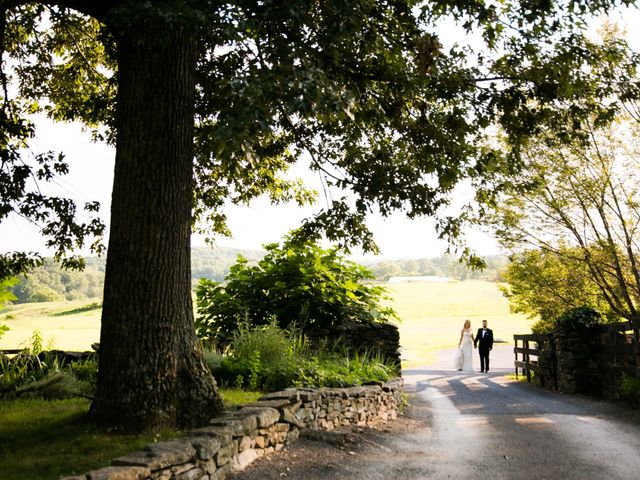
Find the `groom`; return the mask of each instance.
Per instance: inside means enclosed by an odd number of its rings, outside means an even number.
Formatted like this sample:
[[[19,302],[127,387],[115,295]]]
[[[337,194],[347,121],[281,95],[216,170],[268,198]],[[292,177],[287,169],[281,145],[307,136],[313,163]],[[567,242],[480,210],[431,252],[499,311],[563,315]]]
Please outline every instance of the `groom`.
[[[492,349],[493,343],[493,334],[492,330],[487,328],[487,320],[482,320],[482,328],[479,329],[475,338],[474,347],[478,347],[479,351],[481,370],[481,372],[489,372],[489,353]]]

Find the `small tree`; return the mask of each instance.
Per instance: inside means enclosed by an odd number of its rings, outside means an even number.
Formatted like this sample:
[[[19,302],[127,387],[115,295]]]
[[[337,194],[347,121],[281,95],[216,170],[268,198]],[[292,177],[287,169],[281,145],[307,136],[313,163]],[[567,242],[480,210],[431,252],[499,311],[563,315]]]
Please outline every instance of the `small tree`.
[[[589,136],[568,145],[558,144],[556,134],[548,134],[531,143],[525,154],[526,164],[520,186],[496,207],[497,234],[504,245],[516,251],[522,247],[539,249],[546,256],[553,256],[573,277],[576,272],[583,272],[588,276],[589,291],[593,285],[597,293],[596,303],[589,302],[593,307],[606,302],[611,313],[634,322],[635,341],[639,340],[640,317],[640,252],[638,248],[637,235],[640,224],[639,158],[640,118],[621,120],[617,126],[602,128],[595,123],[590,124]],[[558,289],[555,294],[557,299],[562,289]]]
[[[207,341],[220,345],[227,344],[238,327],[238,323],[246,319],[251,325],[267,325],[274,317],[281,328],[299,327],[304,332],[314,328],[331,329],[346,320],[365,323],[374,322],[386,322],[397,317],[393,309],[379,305],[386,297],[384,287],[366,282],[375,277],[366,268],[345,259],[338,248],[324,249],[311,242],[298,243],[287,240],[282,245],[272,244],[266,246],[267,254],[255,266],[240,256],[223,283],[201,279],[197,291],[197,302],[198,316],[196,323],[199,336]]]
[[[504,295],[509,299],[511,311],[515,313],[523,313],[538,320],[532,326],[533,333],[546,333],[554,330],[557,319],[568,310],[584,305],[590,305],[602,312],[607,319],[618,318],[611,310],[608,304],[602,296],[598,287],[591,278],[588,268],[582,262],[570,260],[578,255],[575,247],[560,246],[558,250],[560,254],[536,249],[522,252],[512,255],[509,264],[502,274],[503,280],[507,283],[500,287]]]

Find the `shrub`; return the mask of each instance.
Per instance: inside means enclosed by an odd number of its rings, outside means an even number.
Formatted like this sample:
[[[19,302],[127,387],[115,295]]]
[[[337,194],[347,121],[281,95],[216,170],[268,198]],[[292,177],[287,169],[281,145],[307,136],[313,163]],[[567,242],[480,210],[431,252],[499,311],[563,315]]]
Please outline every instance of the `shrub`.
[[[640,406],[640,379],[632,377],[626,374],[623,374],[621,379],[620,386],[620,394],[622,398],[632,404],[636,408]]]
[[[265,326],[250,327],[242,326],[236,334],[228,349],[228,355],[223,358],[217,371],[212,370],[223,385],[230,385],[239,388],[259,389],[265,391],[273,391],[293,386],[306,387],[343,387],[360,385],[369,381],[387,381],[394,374],[395,366],[385,362],[381,355],[367,353],[350,355],[347,350],[312,349],[304,336],[296,332],[288,333],[273,323]]]
[[[205,362],[208,367],[216,377],[218,377],[221,366],[224,356],[220,351],[216,350],[205,350],[203,353],[203,358]]]
[[[602,323],[602,315],[596,310],[587,306],[582,306],[567,311],[560,316],[556,321],[556,329],[562,332],[572,332],[588,328],[592,328]]]
[[[9,331],[9,327],[5,325],[1,324],[0,325],[0,338],[2,338],[4,334],[8,331]]]
[[[53,399],[81,396],[87,397],[93,395],[96,386],[98,365],[95,358],[70,363],[66,365],[53,352],[43,351],[42,336],[37,331],[32,334],[30,346],[14,357],[0,356],[0,398],[14,398],[23,396]]]
[[[228,349],[228,355],[221,361],[219,373],[222,382],[239,388],[246,387],[250,389],[277,390],[291,385],[291,379],[295,373],[296,363],[295,359],[304,353],[297,351],[296,344],[287,333],[275,324],[275,323],[262,326],[250,327],[245,324],[240,325]]]
[[[381,307],[380,302],[387,297],[385,287],[366,283],[374,277],[367,269],[343,258],[337,249],[324,249],[311,242],[300,244],[286,240],[282,246],[275,244],[265,246],[267,253],[257,265],[251,265],[241,256],[222,284],[201,278],[197,291],[197,311],[196,328],[200,337],[211,345],[226,346],[232,339],[239,323],[246,322],[252,325],[266,325],[275,319],[279,327],[287,329],[297,326],[303,333],[314,328],[331,329],[346,320],[358,322],[385,322],[398,317],[391,308]]]
[[[93,358],[74,362],[69,364],[68,369],[79,381],[85,382],[93,387],[91,391],[94,391],[97,382],[98,368],[98,364],[97,359]]]

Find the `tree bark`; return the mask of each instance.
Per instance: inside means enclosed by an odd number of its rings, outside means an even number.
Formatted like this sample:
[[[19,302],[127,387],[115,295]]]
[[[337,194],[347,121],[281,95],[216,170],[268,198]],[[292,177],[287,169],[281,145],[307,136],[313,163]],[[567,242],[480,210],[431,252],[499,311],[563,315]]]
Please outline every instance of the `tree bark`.
[[[155,18],[146,13],[142,21],[129,18],[113,31],[117,43],[118,79],[116,156],[101,332],[97,393],[90,412],[94,420],[110,428],[128,431],[153,431],[169,427],[182,427],[202,424],[222,411],[222,404],[213,377],[204,363],[194,328],[190,272],[190,240],[192,220],[193,180],[192,171],[195,85],[194,74],[197,56],[197,30],[186,25],[171,25],[159,15]]]

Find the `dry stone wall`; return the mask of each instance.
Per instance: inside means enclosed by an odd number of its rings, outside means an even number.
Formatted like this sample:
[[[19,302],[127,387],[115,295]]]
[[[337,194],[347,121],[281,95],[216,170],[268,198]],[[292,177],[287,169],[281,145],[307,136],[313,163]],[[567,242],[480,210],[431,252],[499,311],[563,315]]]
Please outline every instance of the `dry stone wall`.
[[[240,409],[225,412],[223,416],[215,418],[207,426],[193,430],[186,438],[149,444],[145,449],[114,459],[111,466],[89,472],[83,475],[67,477],[62,480],[222,480],[231,472],[242,469],[256,459],[283,449],[285,445],[296,440],[301,429],[332,430],[337,427],[350,425],[369,426],[395,419],[402,405],[402,378],[389,382],[349,388],[288,389],[266,395],[257,402],[243,405]]]
[[[388,323],[363,323],[345,320],[329,329],[317,328],[305,332],[312,342],[322,342],[328,340],[332,343],[336,343],[352,351],[380,353],[386,360],[398,366],[398,372],[400,367],[400,339],[398,326]]]

